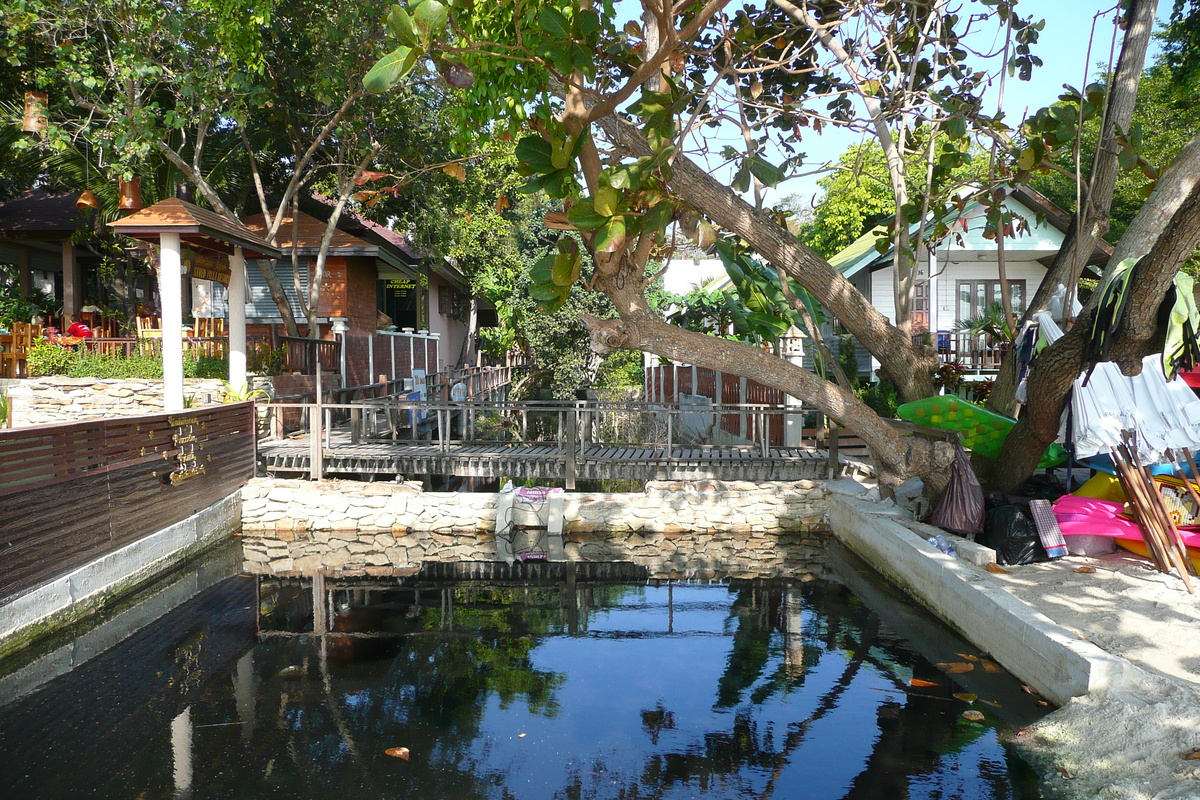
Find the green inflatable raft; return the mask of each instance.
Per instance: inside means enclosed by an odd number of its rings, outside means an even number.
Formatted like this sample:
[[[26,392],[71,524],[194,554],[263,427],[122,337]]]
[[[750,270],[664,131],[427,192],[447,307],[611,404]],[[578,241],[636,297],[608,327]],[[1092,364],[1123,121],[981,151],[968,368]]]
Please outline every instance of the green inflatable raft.
[[[902,419],[924,426],[963,433],[962,443],[965,448],[993,459],[998,457],[1004,440],[1015,424],[1015,420],[995,413],[953,395],[944,395],[906,403],[897,408],[897,415]],[[1066,459],[1066,450],[1057,443],[1050,446],[1037,466],[1044,469],[1058,465]]]

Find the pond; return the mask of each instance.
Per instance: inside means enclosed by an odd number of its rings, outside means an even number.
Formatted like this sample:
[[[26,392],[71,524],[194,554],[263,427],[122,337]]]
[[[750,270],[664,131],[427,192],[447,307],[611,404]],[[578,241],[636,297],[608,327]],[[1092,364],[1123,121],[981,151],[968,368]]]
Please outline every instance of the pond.
[[[827,571],[809,580],[612,583],[581,574],[552,580],[544,573],[523,581],[329,580],[313,599],[311,581],[240,577],[237,551],[221,551],[188,572],[176,574],[115,611],[0,667],[0,783],[10,797],[63,798],[475,798],[531,800],[557,798],[1036,798],[1034,771],[1002,744],[1005,730],[1028,724],[1049,710],[983,655],[903,598],[849,554],[831,545]]]

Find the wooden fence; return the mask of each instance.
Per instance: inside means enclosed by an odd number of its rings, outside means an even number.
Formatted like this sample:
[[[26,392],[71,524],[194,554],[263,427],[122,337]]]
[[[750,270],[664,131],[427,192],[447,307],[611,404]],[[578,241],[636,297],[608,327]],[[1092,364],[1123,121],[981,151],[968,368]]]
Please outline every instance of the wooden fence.
[[[255,472],[254,403],[243,403],[140,416],[0,430],[0,600],[66,573],[91,560],[206,509],[242,486]]]

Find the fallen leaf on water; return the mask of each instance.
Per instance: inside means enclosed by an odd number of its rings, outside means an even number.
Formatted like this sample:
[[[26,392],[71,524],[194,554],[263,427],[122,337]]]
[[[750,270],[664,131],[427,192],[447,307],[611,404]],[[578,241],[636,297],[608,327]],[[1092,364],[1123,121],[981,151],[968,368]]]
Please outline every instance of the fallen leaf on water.
[[[956,653],[956,655],[969,661],[975,662],[980,660],[979,656],[963,653]]]
[[[976,710],[967,710],[962,713],[961,717],[966,720],[973,722],[981,722],[985,719],[985,715],[981,712]]]
[[[999,574],[1008,574],[1008,570],[1004,569],[994,562],[991,562],[985,565],[985,570],[992,573]]]
[[[525,733],[520,733],[519,735],[518,733],[518,738],[524,738],[528,735]]]
[[[935,687],[939,685],[935,682],[915,678],[911,678],[909,682],[910,685],[916,687]]]
[[[1096,568],[1089,566],[1081,566],[1074,569],[1073,571],[1077,573],[1086,574],[1092,574],[1097,572]]]
[[[1001,708],[1002,704],[996,701],[993,701],[982,699],[979,701],[994,708]]]
[[[1038,700],[1037,699],[1036,704],[1040,706],[1047,706],[1050,704],[1046,701],[1042,700]]]
[[[386,750],[384,754],[408,761],[411,753],[407,747],[393,747]]]
[[[1039,694],[1035,689],[1028,685],[1023,684],[1021,687],[1023,691],[1032,696],[1038,696]]]
[[[981,663],[984,671],[990,674],[1000,674],[1004,669],[994,662],[987,660],[982,660]]]
[[[973,671],[974,664],[967,662],[951,662],[947,663],[938,663],[937,666],[950,674],[960,674]]]
[[[968,703],[973,703],[978,699],[976,695],[971,693],[954,693],[953,697],[961,701]]]
[[[1186,760],[1193,760],[1200,759],[1200,747],[1193,747],[1191,750],[1184,753],[1181,753],[1181,757]]]
[[[289,679],[304,677],[305,671],[303,667],[296,665],[292,665],[281,669],[278,673],[278,677]]]
[[[1059,771],[1063,778],[1070,780],[1074,779],[1075,776],[1068,771],[1065,767],[1057,767],[1058,772]]]

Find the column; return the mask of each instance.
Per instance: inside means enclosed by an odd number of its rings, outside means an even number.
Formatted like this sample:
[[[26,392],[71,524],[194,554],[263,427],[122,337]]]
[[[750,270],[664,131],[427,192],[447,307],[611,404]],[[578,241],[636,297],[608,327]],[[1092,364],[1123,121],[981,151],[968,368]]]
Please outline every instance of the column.
[[[228,288],[229,328],[229,384],[234,387],[239,387],[248,382],[245,302],[247,281],[244,255],[241,247],[235,247],[233,253],[228,257],[231,274]]]
[[[63,292],[64,315],[76,315],[83,304],[82,299],[82,278],[75,255],[74,244],[65,241],[62,246]]]
[[[160,258],[159,287],[162,309],[162,352],[164,383],[164,411],[182,411],[184,406],[183,362],[182,353],[182,317],[181,244],[179,234],[163,232],[160,237]]]

